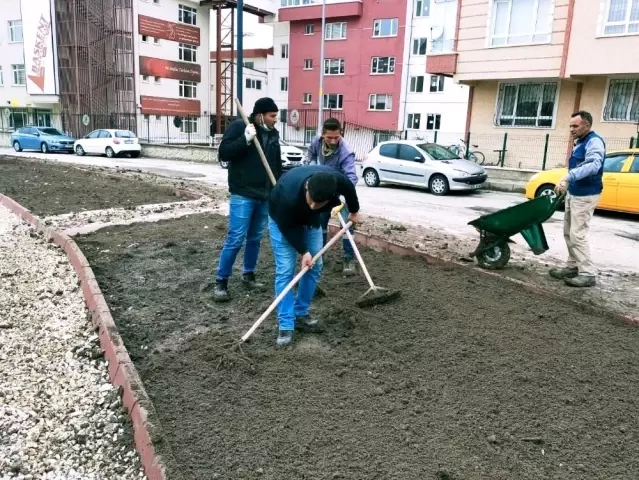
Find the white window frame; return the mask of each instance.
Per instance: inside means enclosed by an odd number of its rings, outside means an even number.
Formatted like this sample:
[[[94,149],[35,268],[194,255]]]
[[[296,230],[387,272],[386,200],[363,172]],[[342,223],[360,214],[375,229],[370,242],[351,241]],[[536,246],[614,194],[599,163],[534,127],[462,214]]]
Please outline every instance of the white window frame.
[[[371,66],[370,75],[391,75],[395,73],[396,57],[392,56],[375,56],[377,57],[372,57],[371,62]],[[380,71],[380,59],[388,59],[387,64],[387,71],[384,72]]]
[[[289,57],[289,44],[287,43],[283,43],[282,45],[281,43],[280,55],[282,59],[288,59]]]
[[[178,22],[184,24],[197,26],[197,8],[191,7],[185,5],[179,4],[178,7]],[[192,22],[185,21],[185,14],[191,15]]]
[[[17,20],[8,20],[9,38],[9,43],[23,43],[24,39],[23,34],[23,24],[21,19]],[[19,31],[19,39],[16,39],[16,32]]]
[[[154,45],[159,46],[161,43],[161,39],[157,37],[154,37],[153,42]]]
[[[26,70],[24,64],[12,64],[12,74],[13,86],[26,86]],[[19,81],[20,80],[23,82],[19,83]],[[20,72],[22,73],[20,77]]]
[[[312,94],[310,93],[304,93],[303,96],[303,104],[311,104],[312,102]]]
[[[178,46],[179,54],[178,56],[180,61],[191,63],[197,63],[197,47],[189,44],[179,43]],[[191,55],[191,59],[187,60],[185,57],[185,52],[189,52]]]
[[[180,132],[186,134],[198,134],[198,117],[186,117],[182,119],[180,127]]]
[[[246,78],[245,81],[245,88],[250,89],[261,90],[262,88],[262,80],[258,79]]]
[[[142,75],[142,78],[141,79],[142,83],[149,83],[149,76],[147,75]]]
[[[305,59],[304,62],[304,66],[303,70],[312,70],[313,68],[313,59]]]
[[[608,21],[611,4],[611,0],[602,0],[601,7],[602,14],[598,22],[599,26],[598,36],[606,37],[625,36],[639,35],[639,20],[629,20],[632,12],[632,0],[627,0],[627,9],[625,17],[623,21],[616,21],[612,22]],[[614,33],[606,33],[605,31],[608,26],[612,27],[623,26],[624,28],[624,32]],[[637,32],[631,32],[628,31],[631,24],[637,26]]]
[[[146,35],[142,35],[141,41],[144,43],[149,43],[149,39],[150,37]]]
[[[445,77],[442,75],[430,75],[429,82],[429,93],[442,93],[444,92],[445,84]],[[433,90],[433,79],[437,77],[437,83],[435,86],[435,90]]]
[[[431,4],[431,0],[415,0],[414,17],[429,17],[430,15]],[[427,5],[428,9],[428,13],[424,15],[424,10]]]
[[[392,111],[392,94],[369,94],[369,103],[368,110],[378,112],[388,111]],[[378,109],[373,107],[377,102],[377,97],[382,96],[386,97],[385,105],[385,109]]]
[[[437,131],[441,130],[441,121],[442,115],[438,113],[428,113],[430,114],[426,114],[426,116],[425,127],[426,131]],[[432,117],[433,121],[433,128],[428,128],[429,121],[428,120],[429,117]],[[439,127],[437,127],[437,117],[439,117]]]
[[[327,58],[324,62],[324,76],[336,76],[345,75],[345,58]],[[331,65],[333,62],[337,62],[338,73],[330,73]]]
[[[305,35],[314,35],[314,24],[306,24],[305,27]]]
[[[323,109],[334,110],[343,110],[343,94],[340,94],[331,93],[327,94],[323,94]],[[330,96],[335,96],[336,98],[335,99],[338,106],[334,108],[329,107],[329,102]]]
[[[631,115],[635,97],[639,100],[639,77],[627,77],[623,78],[619,77],[620,78],[609,78],[606,85],[605,95],[604,95],[602,108],[601,121],[612,123],[629,123],[636,124],[639,120],[639,118],[633,119]],[[609,109],[608,105],[610,92],[613,82],[620,82],[623,81],[633,81],[629,102],[626,108],[626,113],[624,118],[610,118],[608,113]],[[639,111],[635,114],[639,115]]]
[[[0,66],[0,86],[4,86],[4,79],[2,66]]]
[[[313,127],[305,127],[304,137],[305,141],[305,143],[309,144],[313,142],[313,141],[317,135],[317,128]]]
[[[191,81],[179,80],[179,97],[182,98],[197,99],[197,83]],[[190,91],[191,95],[186,95],[187,91]]]
[[[161,81],[161,77],[157,76],[155,76],[154,79],[154,84],[159,85],[160,85],[162,80]]]
[[[399,26],[398,22],[398,18],[383,18],[379,19],[375,19],[373,23],[372,36],[374,38],[383,38],[396,37],[398,34],[398,30]],[[382,22],[391,21],[390,35],[381,35],[382,27]],[[376,36],[376,28],[380,29],[379,30],[379,34]]]
[[[537,23],[539,8],[539,2],[543,0],[530,0],[534,2],[534,14],[531,22],[533,30],[529,35],[531,41],[518,43],[508,43],[508,38],[516,36],[508,32],[505,36],[501,35],[496,37],[494,34],[495,25],[494,25],[496,6],[499,3],[508,3],[508,25],[510,30],[512,14],[512,0],[491,0],[487,19],[486,48],[501,48],[527,45],[550,44],[552,40],[552,33],[554,16],[555,0],[549,0],[551,4],[549,14],[548,30],[539,32],[533,31]],[[504,43],[495,45],[493,41],[496,38],[505,38]],[[546,36],[547,38],[543,40],[534,40],[534,36]],[[523,36],[523,34],[519,34],[518,37]]]
[[[424,56],[427,54],[428,48],[428,41],[427,37],[417,37],[412,39],[411,55],[414,56]],[[424,53],[419,53],[420,49],[419,47],[420,45],[421,40],[424,40],[425,49],[424,47]]]
[[[287,77],[280,77],[280,91],[283,92],[288,92],[289,86],[289,78]]]
[[[546,130],[555,128],[557,116],[558,106],[560,95],[560,82],[556,81],[548,81],[541,80],[537,81],[523,81],[519,82],[515,81],[506,81],[498,83],[497,88],[495,103],[493,110],[493,126],[500,128],[505,128],[520,129],[524,128],[533,129],[539,129]],[[502,118],[498,112],[498,108],[500,105],[500,100],[499,96],[502,85],[515,85],[518,87],[513,108],[514,109],[512,117],[515,119],[515,115],[519,94],[519,87],[522,85],[528,85],[530,84],[539,84],[544,85],[551,84],[555,84],[556,88],[554,101],[552,118],[550,126],[537,126],[541,117],[540,113],[544,102],[539,102],[536,119],[536,125],[501,125],[498,120]],[[543,90],[542,92],[542,99],[543,101]]]
[[[332,41],[341,40],[345,40],[347,37],[347,22],[335,22],[331,23],[326,23],[325,28],[324,35],[324,39]],[[339,28],[339,37],[333,37],[333,34],[336,28]],[[329,38],[328,34],[329,30],[331,32],[331,36]]]
[[[406,125],[406,129],[409,130],[421,130],[421,113],[409,113],[408,115],[407,113]],[[417,125],[419,126],[415,126],[415,123],[419,124]]]
[[[410,76],[409,81],[409,93],[424,93],[425,77],[424,75],[417,75],[415,76]],[[419,78],[423,79],[422,80],[421,90],[420,91],[418,87]]]

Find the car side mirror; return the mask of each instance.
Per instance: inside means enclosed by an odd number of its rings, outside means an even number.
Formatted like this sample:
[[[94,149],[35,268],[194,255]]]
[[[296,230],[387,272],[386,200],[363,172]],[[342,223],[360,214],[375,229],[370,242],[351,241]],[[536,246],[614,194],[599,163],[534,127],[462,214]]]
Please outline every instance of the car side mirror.
[[[424,163],[425,161],[425,159],[421,156],[417,156],[413,159],[417,162],[420,163]]]
[[[40,133],[36,132],[34,135],[37,137],[40,137]]]

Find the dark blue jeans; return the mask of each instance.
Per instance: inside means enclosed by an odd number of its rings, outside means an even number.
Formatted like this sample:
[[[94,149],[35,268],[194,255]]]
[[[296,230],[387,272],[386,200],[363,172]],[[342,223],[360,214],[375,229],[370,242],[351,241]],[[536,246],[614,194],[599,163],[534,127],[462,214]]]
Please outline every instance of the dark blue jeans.
[[[230,277],[238,253],[245,241],[243,273],[255,272],[256,266],[259,254],[261,240],[268,221],[268,202],[253,199],[238,195],[231,195],[227,238],[223,247],[216,276],[217,280],[224,280]]]
[[[331,216],[331,212],[324,212],[320,214],[320,219],[323,237],[323,244],[326,245],[328,238],[328,226]],[[347,236],[345,234],[342,241],[344,253],[344,261],[351,261],[355,258],[355,254],[351,244]],[[345,204],[340,213],[345,222],[348,222],[348,217],[349,213]],[[353,234],[353,230],[352,228],[348,230]]]

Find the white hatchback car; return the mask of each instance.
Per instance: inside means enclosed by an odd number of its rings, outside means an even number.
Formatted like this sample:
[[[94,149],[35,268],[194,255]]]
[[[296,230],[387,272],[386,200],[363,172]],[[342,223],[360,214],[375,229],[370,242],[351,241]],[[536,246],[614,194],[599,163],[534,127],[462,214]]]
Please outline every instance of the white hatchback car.
[[[136,158],[140,156],[141,151],[141,147],[137,137],[133,132],[127,130],[107,129],[99,129],[91,132],[83,138],[76,141],[74,145],[74,150],[76,154],[82,156],[86,154],[90,154],[105,155],[111,159],[122,154],[128,154],[132,157]]]
[[[444,195],[453,190],[473,190],[482,188],[487,180],[487,175],[484,168],[470,161],[463,159],[443,146],[433,143],[424,143],[419,141],[403,140],[382,142],[370,151],[363,163],[363,178],[366,185],[370,187],[377,187],[381,182],[427,188],[435,195]]]

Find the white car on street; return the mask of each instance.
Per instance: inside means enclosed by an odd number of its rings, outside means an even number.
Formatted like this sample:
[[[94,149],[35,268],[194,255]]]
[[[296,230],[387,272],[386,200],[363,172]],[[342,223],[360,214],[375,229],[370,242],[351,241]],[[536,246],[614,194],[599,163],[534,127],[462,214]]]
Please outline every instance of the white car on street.
[[[368,153],[362,165],[364,183],[370,187],[377,187],[381,183],[387,183],[427,188],[435,195],[446,195],[449,191],[472,190],[483,188],[488,176],[484,168],[470,161],[463,159],[443,146],[433,143],[425,143],[420,141],[402,140],[382,142]]]
[[[280,139],[279,140],[281,152],[282,169],[286,170],[302,165],[304,158],[304,151]],[[229,162],[224,159],[219,159],[220,166],[227,170]]]
[[[77,140],[74,144],[74,150],[78,156],[82,156],[86,154],[93,155],[105,155],[111,158],[124,154],[128,154],[132,157],[136,158],[140,156],[141,147],[137,137],[133,132],[127,130],[107,129],[100,129],[93,131],[81,139]]]

